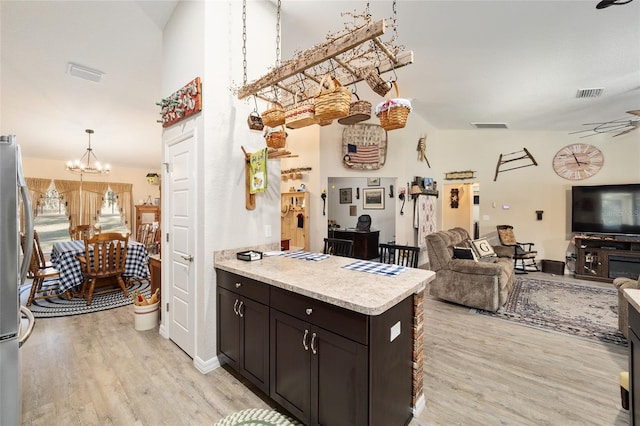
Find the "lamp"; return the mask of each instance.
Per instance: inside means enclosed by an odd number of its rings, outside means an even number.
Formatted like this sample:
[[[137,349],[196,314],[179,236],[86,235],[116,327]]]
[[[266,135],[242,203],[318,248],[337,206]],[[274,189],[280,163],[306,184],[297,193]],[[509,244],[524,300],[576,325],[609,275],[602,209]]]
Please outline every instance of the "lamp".
[[[422,194],[422,190],[419,185],[415,184],[411,187],[410,192],[410,193],[413,199],[417,198],[418,196],[418,195]]]
[[[154,185],[159,185],[159,175],[160,174],[156,173],[149,172],[148,174],[147,172],[146,178],[148,183]]]
[[[88,148],[80,160],[70,161],[66,165],[66,170],[76,173],[83,174],[108,174],[110,171],[110,167],[108,164],[103,167],[98,160],[91,147],[90,136],[95,132],[91,129],[86,129],[85,131],[89,136]]]

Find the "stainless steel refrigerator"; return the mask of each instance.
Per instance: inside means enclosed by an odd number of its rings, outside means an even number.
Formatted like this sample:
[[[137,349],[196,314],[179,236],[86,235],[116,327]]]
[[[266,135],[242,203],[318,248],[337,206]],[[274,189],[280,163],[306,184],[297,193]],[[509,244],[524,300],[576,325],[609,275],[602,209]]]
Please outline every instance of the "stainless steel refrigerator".
[[[21,420],[21,381],[20,348],[30,335],[35,323],[33,316],[27,308],[20,305],[19,288],[25,281],[33,244],[33,222],[31,201],[22,170],[20,148],[17,144],[15,135],[0,136],[0,426],[10,426],[19,425]],[[20,246],[20,223],[19,202],[22,198],[24,215],[24,230],[27,240],[24,256]],[[23,316],[26,320],[22,321]]]

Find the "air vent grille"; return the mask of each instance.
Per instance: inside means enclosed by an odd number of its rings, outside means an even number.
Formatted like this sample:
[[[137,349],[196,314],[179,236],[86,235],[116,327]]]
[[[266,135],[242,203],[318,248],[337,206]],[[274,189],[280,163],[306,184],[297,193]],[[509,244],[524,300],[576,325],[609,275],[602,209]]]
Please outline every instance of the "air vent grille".
[[[104,73],[104,72],[94,69],[89,68],[78,64],[71,63],[68,63],[67,73],[72,76],[95,82],[100,82]]]
[[[590,88],[588,89],[580,89],[577,91],[576,98],[594,98],[599,97],[603,94],[604,88]]]
[[[479,129],[506,129],[508,128],[506,123],[471,123],[473,126]]]

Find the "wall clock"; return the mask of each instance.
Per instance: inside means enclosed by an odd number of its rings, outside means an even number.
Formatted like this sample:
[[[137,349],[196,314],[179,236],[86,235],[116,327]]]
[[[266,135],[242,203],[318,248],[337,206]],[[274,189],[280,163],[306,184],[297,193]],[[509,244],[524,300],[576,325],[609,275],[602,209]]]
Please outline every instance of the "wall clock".
[[[604,161],[604,154],[596,147],[590,144],[578,143],[565,146],[557,152],[553,159],[553,170],[561,177],[570,180],[581,180],[586,179],[596,174],[602,168]]]

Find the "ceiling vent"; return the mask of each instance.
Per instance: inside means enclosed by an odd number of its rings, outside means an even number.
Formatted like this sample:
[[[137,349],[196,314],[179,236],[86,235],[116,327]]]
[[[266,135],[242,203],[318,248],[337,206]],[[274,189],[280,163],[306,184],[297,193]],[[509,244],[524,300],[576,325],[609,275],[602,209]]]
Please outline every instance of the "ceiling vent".
[[[72,63],[68,63],[67,73],[72,76],[98,83],[101,81],[104,72],[94,69],[89,68],[81,65]]]
[[[473,126],[479,129],[506,129],[508,128],[506,123],[471,123]]]
[[[590,88],[588,89],[579,89],[576,94],[576,98],[594,98],[599,97],[603,94],[604,88]]]

